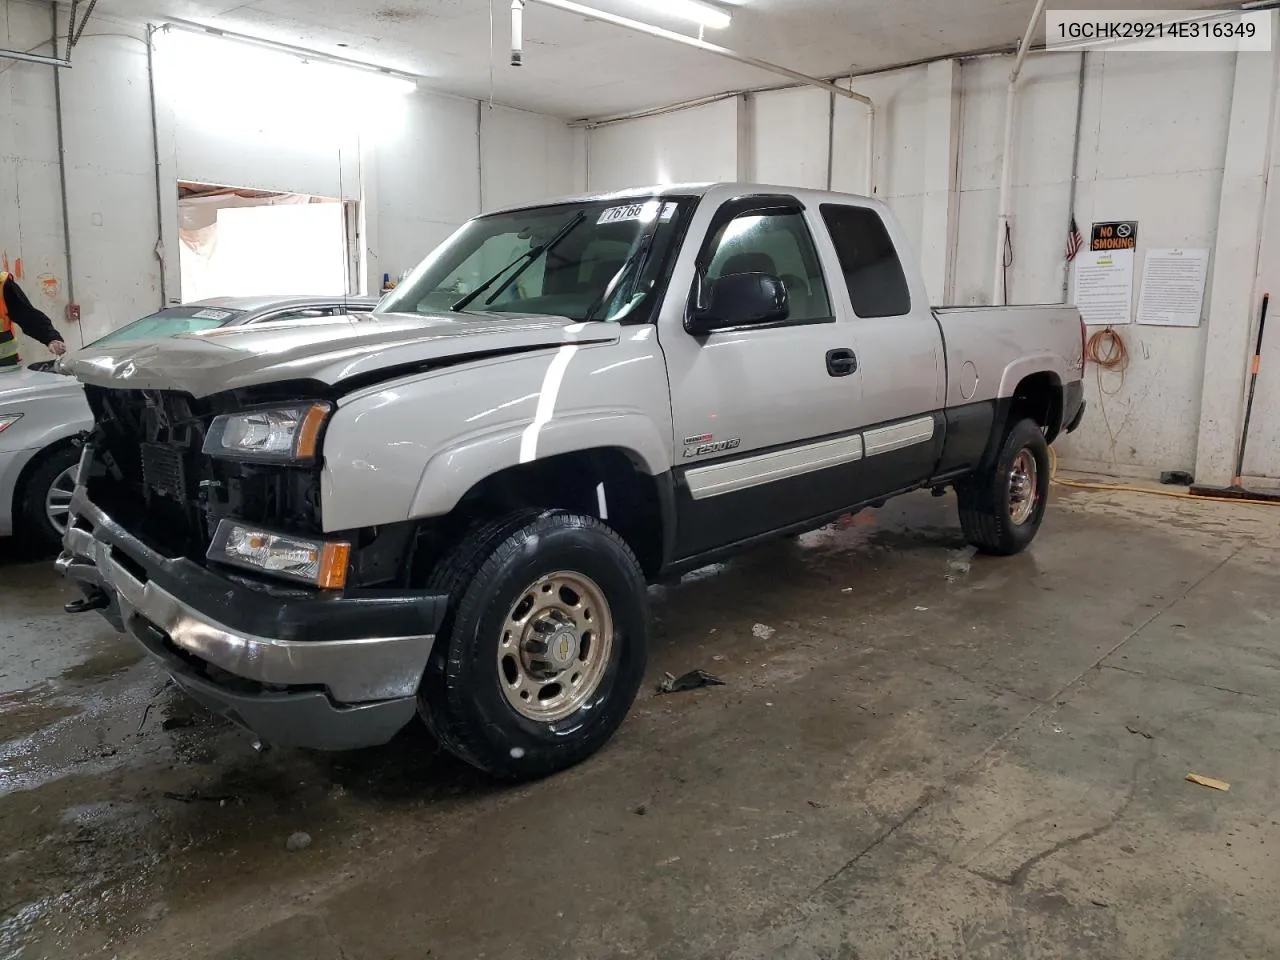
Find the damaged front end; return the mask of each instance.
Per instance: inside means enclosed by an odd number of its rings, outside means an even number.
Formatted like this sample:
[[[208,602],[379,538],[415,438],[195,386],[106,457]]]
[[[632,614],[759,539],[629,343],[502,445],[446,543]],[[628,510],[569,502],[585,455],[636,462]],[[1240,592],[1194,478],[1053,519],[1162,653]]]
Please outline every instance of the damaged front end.
[[[404,574],[414,539],[409,524],[331,533],[323,530],[319,445],[330,400],[315,384],[284,384],[219,393],[201,399],[176,391],[85,387],[96,425],[86,442],[59,569],[82,587],[85,597],[74,609],[99,609],[117,629],[132,634],[190,694],[267,741],[336,749],[384,743],[414,715],[418,684],[443,614],[445,599],[408,588]]]

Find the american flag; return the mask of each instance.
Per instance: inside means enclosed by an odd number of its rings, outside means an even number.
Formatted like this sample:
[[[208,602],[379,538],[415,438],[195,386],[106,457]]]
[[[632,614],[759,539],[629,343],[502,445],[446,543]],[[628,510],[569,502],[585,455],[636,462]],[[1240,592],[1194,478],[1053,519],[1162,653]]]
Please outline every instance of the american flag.
[[[1084,241],[1073,215],[1071,219],[1068,237],[1065,252],[1065,258],[1067,262],[1072,262],[1081,248],[1082,248]]]

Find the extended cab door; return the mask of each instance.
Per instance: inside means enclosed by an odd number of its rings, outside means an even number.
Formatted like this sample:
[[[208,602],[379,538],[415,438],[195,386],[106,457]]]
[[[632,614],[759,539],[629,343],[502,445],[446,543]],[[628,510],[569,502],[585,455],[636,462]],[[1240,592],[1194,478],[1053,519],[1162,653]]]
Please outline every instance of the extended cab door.
[[[824,239],[831,243],[839,268],[832,280],[832,293],[848,311],[851,336],[857,347],[863,390],[858,419],[862,431],[867,483],[875,496],[898,492],[931,477],[939,461],[946,432],[944,402],[947,370],[940,327],[933,315],[922,280],[898,226],[879,203],[849,198],[836,203],[826,198],[817,205]]]
[[[814,236],[823,223],[793,195],[735,197],[716,204],[709,194],[697,211],[673,276],[659,324],[659,337],[668,367],[673,412],[677,522],[676,560],[686,558],[841,509],[857,500],[862,384],[850,317],[832,289]],[[709,290],[720,277],[744,273],[764,273],[780,278],[788,291],[789,312],[785,319],[719,329],[699,337],[686,328],[699,273]]]

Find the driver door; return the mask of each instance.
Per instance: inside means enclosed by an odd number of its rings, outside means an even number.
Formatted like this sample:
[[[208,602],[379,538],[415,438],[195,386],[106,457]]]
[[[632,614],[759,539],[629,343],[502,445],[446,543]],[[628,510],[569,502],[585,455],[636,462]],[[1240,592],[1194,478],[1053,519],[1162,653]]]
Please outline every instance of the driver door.
[[[850,318],[831,291],[814,235],[820,227],[795,197],[771,195],[730,199],[713,214],[696,261],[709,290],[720,277],[738,273],[769,273],[781,279],[788,292],[789,312],[784,320],[725,328],[697,337],[677,323],[660,324],[660,340],[668,365],[673,413],[678,536],[675,558],[682,559],[839,510],[858,500],[857,472],[862,453],[858,414],[862,388]]]

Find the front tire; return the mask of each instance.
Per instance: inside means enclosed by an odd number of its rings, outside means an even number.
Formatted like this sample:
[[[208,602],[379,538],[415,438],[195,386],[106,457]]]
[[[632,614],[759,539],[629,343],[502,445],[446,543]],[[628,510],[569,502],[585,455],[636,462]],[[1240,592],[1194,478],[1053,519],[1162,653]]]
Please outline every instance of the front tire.
[[[994,463],[985,471],[957,485],[960,523],[967,542],[985,553],[1005,556],[1019,553],[1029,545],[1036,535],[1043,519],[1049,490],[1050,474],[1048,448],[1042,429],[1030,419],[1024,419],[1014,424],[1007,434]]]
[[[19,531],[24,540],[43,553],[58,550],[66,529],[80,456],[79,450],[67,445],[44,455],[26,479],[18,496],[17,510]]]
[[[641,685],[647,661],[648,613],[644,578],[632,551],[612,529],[590,516],[548,511],[522,514],[489,523],[466,538],[431,578],[450,595],[449,607],[419,692],[420,712],[441,743],[460,758],[491,775],[505,779],[534,779],[580,763],[603,745],[621,724]]]

